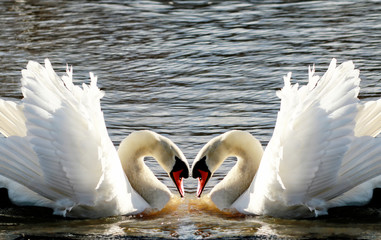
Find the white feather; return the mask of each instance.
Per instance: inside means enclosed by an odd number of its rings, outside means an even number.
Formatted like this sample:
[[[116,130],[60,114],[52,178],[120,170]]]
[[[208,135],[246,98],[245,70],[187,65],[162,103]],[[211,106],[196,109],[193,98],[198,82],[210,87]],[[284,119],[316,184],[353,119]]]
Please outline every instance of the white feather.
[[[371,136],[376,137],[381,131],[381,99],[378,99],[380,100],[366,102],[366,103],[359,106],[359,110],[356,119],[355,135],[358,136]]]

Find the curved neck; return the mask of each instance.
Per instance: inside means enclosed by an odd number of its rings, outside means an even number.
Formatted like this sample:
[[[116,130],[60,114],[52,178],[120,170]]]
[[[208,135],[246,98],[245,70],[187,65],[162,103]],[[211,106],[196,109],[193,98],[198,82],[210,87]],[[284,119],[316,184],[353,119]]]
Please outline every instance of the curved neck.
[[[140,132],[135,132],[131,134],[121,142],[118,151],[119,157],[124,171],[131,185],[138,194],[143,197],[152,208],[162,209],[169,200],[171,196],[170,190],[161,182],[157,178],[144,162],[144,157],[149,156],[153,157],[157,161],[160,149],[160,145],[155,137],[150,132],[142,131]]]
[[[220,152],[225,153],[220,156],[222,159],[221,163],[228,157],[232,156],[237,158],[237,162],[233,168],[228,173],[223,180],[216,185],[211,191],[210,196],[219,209],[230,208],[232,204],[236,201],[238,197],[244,193],[249,187],[258,169],[263,153],[262,147],[259,141],[253,137],[250,133],[241,131],[232,131],[223,136],[220,143],[216,149],[216,152]]]

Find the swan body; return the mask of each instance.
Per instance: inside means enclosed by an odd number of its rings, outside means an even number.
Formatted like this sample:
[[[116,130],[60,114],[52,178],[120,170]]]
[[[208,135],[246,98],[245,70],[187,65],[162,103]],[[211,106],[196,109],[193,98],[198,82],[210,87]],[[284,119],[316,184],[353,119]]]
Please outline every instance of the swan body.
[[[27,69],[23,70],[21,78],[23,98],[20,103],[0,99],[0,131],[5,137],[0,139],[0,186],[8,188],[10,198],[15,204],[40,206],[52,208],[55,214],[71,217],[92,218],[139,213],[148,208],[160,210],[168,201],[172,195],[169,189],[159,181],[144,163],[144,156],[151,156],[155,158],[173,180],[182,197],[184,193],[182,179],[188,177],[189,167],[186,159],[180,149],[169,139],[151,131],[141,131],[133,132],[122,141],[117,151],[108,135],[100,105],[100,100],[104,93],[97,87],[97,78],[90,73],[91,81],[90,85],[83,84],[82,88],[73,84],[72,69],[67,69],[67,74],[60,78],[54,71],[48,59],[44,66],[32,61],[28,62]]]
[[[362,104],[357,97],[359,92],[359,71],[355,69],[352,62],[346,62],[337,67],[335,58],[333,59],[326,73],[320,78],[314,74],[314,70],[309,69],[309,83],[301,88],[290,83],[290,74],[285,77],[285,86],[277,94],[281,99],[281,105],[273,135],[264,152],[260,143],[249,132],[233,130],[212,139],[202,148],[196,157],[192,167],[192,176],[199,179],[199,185],[197,195],[200,196],[208,180],[228,156],[237,156],[237,163],[220,183],[213,188],[209,195],[219,209],[234,209],[245,214],[266,215],[277,217],[292,218],[310,217],[327,214],[329,208],[341,206],[366,204],[372,196],[373,188],[381,186],[381,139],[376,137],[381,131],[381,99]]]

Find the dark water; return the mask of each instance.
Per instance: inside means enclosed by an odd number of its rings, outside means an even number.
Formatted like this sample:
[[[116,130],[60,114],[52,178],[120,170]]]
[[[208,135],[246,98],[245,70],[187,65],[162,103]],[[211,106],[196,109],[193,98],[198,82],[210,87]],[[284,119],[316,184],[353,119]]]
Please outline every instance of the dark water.
[[[381,95],[381,5],[379,1],[128,1],[37,1],[2,1],[0,8],[0,97],[11,99],[21,99],[19,87],[20,71],[30,59],[41,62],[48,57],[57,71],[63,73],[67,64],[73,65],[78,84],[87,81],[89,70],[98,75],[99,85],[106,93],[102,105],[111,138],[116,145],[133,130],[151,129],[172,139],[183,151],[191,163],[200,148],[211,138],[230,129],[248,130],[266,145],[271,135],[279,102],[274,93],[283,86],[282,76],[292,70],[294,80],[306,82],[308,65],[316,64],[318,74],[324,71],[333,56],[339,61],[352,60],[361,71],[361,99],[366,100],[378,99]],[[183,200],[175,199],[163,213],[130,217],[124,216],[93,220],[68,220],[52,216],[48,209],[0,207],[0,238],[11,239],[24,235],[86,239],[97,238],[153,237],[164,238],[216,238],[246,236],[262,238],[346,238],[381,239],[381,208],[373,205],[363,208],[349,208],[333,210],[331,217],[308,220],[284,220],[271,218],[228,215],[219,212],[205,201],[197,201],[194,197],[197,182],[190,178],[185,183],[187,198]],[[207,191],[222,178],[234,163],[234,159],[229,159],[207,186]],[[156,175],[174,192],[175,188],[158,165],[148,159]]]

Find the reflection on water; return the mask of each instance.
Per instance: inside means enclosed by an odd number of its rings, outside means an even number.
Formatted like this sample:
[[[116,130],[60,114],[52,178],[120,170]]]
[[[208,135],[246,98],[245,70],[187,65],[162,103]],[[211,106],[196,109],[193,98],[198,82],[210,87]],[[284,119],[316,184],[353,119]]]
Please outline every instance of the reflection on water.
[[[310,238],[343,237],[379,238],[381,235],[378,231],[381,220],[381,213],[378,209],[362,208],[338,209],[333,213],[334,217],[324,217],[319,219],[299,220],[292,220],[253,216],[247,216],[237,213],[219,211],[207,197],[198,199],[188,194],[184,200],[177,197],[173,198],[161,212],[144,213],[134,216],[120,216],[101,219],[80,220],[72,219],[65,219],[58,217],[52,217],[50,210],[39,208],[13,208],[8,210],[3,208],[0,213],[1,227],[3,234],[6,227],[7,235],[11,237],[17,237],[22,233],[28,236],[38,235],[74,238],[79,237],[93,237],[97,236],[114,237],[128,236],[132,237],[177,238],[185,239],[194,238],[211,238],[261,236],[281,238],[296,237],[306,239]],[[354,220],[349,214],[357,214],[361,219]],[[351,228],[347,228],[347,224],[351,224]]]
[[[20,71],[30,59],[42,62],[47,56],[57,71],[63,73],[67,64],[73,65],[76,83],[87,81],[89,70],[98,76],[98,85],[107,93],[102,100],[102,107],[111,138],[116,145],[133,130],[151,129],[170,138],[182,149],[191,164],[199,149],[212,137],[232,129],[250,130],[265,146],[270,139],[279,105],[275,92],[282,87],[282,77],[291,70],[296,81],[306,82],[307,65],[316,64],[316,71],[321,74],[334,56],[339,62],[352,59],[361,71],[361,99],[366,100],[378,99],[381,95],[381,46],[381,5],[376,1],[340,0],[336,1],[234,0],[155,1],[87,0],[68,1],[38,0],[4,0],[0,6],[0,97],[14,100],[22,98],[19,88]],[[374,239],[381,238],[380,228],[381,220],[379,206],[337,209],[330,212],[332,216],[309,220],[285,220],[220,212],[206,199],[194,199],[197,183],[194,179],[188,179],[183,183],[187,194],[185,199],[174,198],[162,212],[132,216],[121,216],[95,220],[64,219],[52,216],[50,210],[38,208],[19,208],[0,204],[0,238],[12,239],[22,234],[44,236],[59,236],[78,239],[135,236],[174,238],[214,238],[234,236],[315,238],[344,237]],[[166,173],[149,157],[146,161],[160,179],[175,193],[176,189]],[[209,182],[206,191],[216,184],[236,162],[229,158]]]
[[[208,197],[197,198],[188,194],[185,198],[173,197],[163,210],[159,212],[144,212],[135,216],[119,216],[100,219],[90,219],[86,220],[76,219],[67,219],[52,216],[49,209],[31,207],[23,208],[2,208],[0,212],[0,232],[11,238],[19,237],[21,233],[33,239],[33,236],[91,239],[96,236],[101,236],[109,238],[119,238],[123,236],[157,238],[177,238],[184,239],[207,238],[244,237],[256,236],[260,238],[269,238],[280,239],[287,238],[324,239],[331,237],[345,239],[359,238],[364,239],[379,239],[381,235],[379,228],[381,221],[381,209],[370,206],[366,208],[355,207],[334,209],[330,212],[331,216],[304,220],[280,219],[258,216],[247,216],[234,212],[225,212],[218,210]]]

